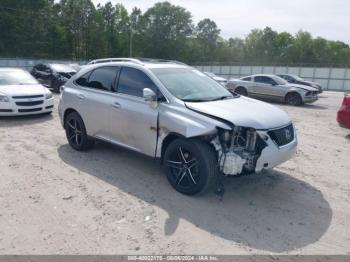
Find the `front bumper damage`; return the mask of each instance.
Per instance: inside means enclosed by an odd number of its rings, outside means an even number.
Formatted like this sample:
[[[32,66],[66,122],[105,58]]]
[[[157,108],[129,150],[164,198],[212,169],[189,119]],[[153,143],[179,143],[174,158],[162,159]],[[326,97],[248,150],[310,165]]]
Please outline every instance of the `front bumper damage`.
[[[237,128],[236,126],[232,132],[226,131],[220,131],[217,137],[211,141],[218,153],[220,171],[227,176],[235,176],[247,173],[258,173],[265,169],[270,169],[290,159],[295,154],[297,146],[297,137],[295,131],[294,126],[291,125],[277,129],[277,131],[286,129],[291,130],[292,136],[285,144],[279,145],[270,134],[271,130],[256,130],[249,128]]]

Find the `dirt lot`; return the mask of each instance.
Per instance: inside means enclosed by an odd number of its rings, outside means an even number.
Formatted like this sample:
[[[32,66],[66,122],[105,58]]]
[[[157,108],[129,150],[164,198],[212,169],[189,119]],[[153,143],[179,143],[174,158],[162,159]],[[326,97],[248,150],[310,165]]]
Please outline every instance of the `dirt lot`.
[[[350,131],[342,129],[336,124],[335,116],[342,99],[343,93],[326,92],[316,104],[297,108],[279,105],[291,115],[298,129],[299,145],[297,155],[291,160],[272,171],[263,174],[237,178],[226,179],[226,193],[222,200],[212,193],[199,197],[186,197],[175,192],[162,174],[162,168],[151,159],[117,147],[98,143],[94,149],[85,153],[75,152],[68,146],[56,112],[51,116],[20,118],[0,118],[0,254],[212,254],[284,253],[299,254],[350,254]]]

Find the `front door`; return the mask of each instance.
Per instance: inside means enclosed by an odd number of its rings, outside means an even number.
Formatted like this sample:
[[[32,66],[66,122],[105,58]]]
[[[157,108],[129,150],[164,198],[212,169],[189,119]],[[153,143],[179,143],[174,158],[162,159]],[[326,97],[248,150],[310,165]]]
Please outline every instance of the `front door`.
[[[157,141],[157,134],[158,110],[143,99],[143,88],[150,88],[156,92],[157,88],[151,79],[142,71],[138,69],[130,67],[122,67],[120,74],[116,92],[117,92],[111,107],[110,122],[112,139],[121,144],[135,150],[151,156],[155,156]]]

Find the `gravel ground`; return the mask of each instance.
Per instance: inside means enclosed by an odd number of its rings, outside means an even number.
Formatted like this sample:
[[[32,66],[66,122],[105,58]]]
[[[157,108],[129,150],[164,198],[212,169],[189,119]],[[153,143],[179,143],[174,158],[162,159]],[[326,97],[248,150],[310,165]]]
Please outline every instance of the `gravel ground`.
[[[295,157],[272,171],[257,175],[226,179],[226,193],[222,200],[212,193],[197,197],[186,197],[175,192],[162,174],[162,168],[151,159],[121,148],[98,142],[93,150],[83,153],[73,151],[68,145],[56,111],[50,116],[43,116],[12,118],[0,118],[0,254],[219,254],[350,254],[350,131],[338,127],[335,118],[343,93],[325,92],[316,104],[297,107],[276,104],[287,111],[293,119],[298,130],[299,146]]]

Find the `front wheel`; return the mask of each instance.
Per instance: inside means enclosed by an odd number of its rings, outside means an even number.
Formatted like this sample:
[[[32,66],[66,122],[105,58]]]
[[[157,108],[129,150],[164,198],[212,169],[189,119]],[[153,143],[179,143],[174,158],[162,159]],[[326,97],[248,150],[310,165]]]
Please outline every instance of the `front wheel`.
[[[68,141],[71,147],[75,149],[76,150],[81,151],[89,149],[94,145],[94,140],[88,137],[84,123],[82,119],[78,113],[76,112],[71,112],[66,118],[64,126],[65,127],[66,135]]]
[[[287,95],[285,100],[286,102],[286,104],[294,106],[300,106],[302,104],[302,100],[301,96],[297,93],[290,93],[288,94]]]
[[[168,146],[165,152],[164,159],[164,163],[166,170],[167,177],[169,182],[175,190],[183,194],[190,195],[194,195],[206,191],[213,186],[218,174],[218,167],[216,154],[213,148],[207,143],[203,141],[192,139],[177,139]]]

